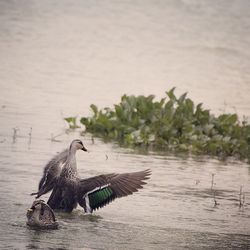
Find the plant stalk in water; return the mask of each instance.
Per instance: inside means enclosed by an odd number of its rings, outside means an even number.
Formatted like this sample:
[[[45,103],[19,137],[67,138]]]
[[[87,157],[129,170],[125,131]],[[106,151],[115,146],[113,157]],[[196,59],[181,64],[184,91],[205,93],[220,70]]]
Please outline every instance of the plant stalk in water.
[[[245,200],[245,193],[243,191],[243,186],[240,186],[239,199],[239,206],[240,208],[244,206]]]

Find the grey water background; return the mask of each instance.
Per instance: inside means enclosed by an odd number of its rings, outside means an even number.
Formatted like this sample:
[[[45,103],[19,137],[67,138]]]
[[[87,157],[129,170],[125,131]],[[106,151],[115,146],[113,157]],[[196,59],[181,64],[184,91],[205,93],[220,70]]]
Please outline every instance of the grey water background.
[[[230,159],[226,163],[210,157],[165,154],[158,152],[146,152],[120,147],[114,143],[105,143],[99,139],[92,140],[90,135],[80,136],[78,132],[65,133],[67,127],[62,118],[73,115],[90,115],[89,105],[95,103],[100,107],[111,106],[119,101],[121,94],[155,94],[157,99],[163,97],[165,91],[175,86],[177,95],[187,91],[190,98],[197,104],[201,101],[212,113],[235,112],[242,118],[250,118],[250,2],[246,0],[221,0],[217,1],[193,0],[95,1],[39,0],[0,0],[0,219],[0,249],[250,249],[250,169],[248,164]],[[78,152],[77,157],[79,173],[83,178],[103,173],[136,171],[151,168],[152,176],[145,188],[138,193],[115,201],[92,216],[84,215],[80,207],[70,215],[57,214],[61,229],[54,231],[36,231],[27,228],[25,214],[34,199],[28,194],[36,190],[44,165],[56,153],[67,147],[72,139],[80,137],[91,153]],[[245,196],[245,207],[239,208],[239,193],[241,185]],[[215,207],[211,183],[212,173],[215,181],[213,188],[219,205]],[[52,136],[57,136],[55,141],[50,140]]]

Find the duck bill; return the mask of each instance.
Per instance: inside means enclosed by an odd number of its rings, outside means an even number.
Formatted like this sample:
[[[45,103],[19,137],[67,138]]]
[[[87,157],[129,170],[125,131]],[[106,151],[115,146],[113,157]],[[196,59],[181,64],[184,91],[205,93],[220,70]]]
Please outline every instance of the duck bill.
[[[35,208],[33,205],[31,208],[27,209],[27,212],[32,212],[36,209]]]
[[[86,152],[88,151],[83,145],[82,150]]]

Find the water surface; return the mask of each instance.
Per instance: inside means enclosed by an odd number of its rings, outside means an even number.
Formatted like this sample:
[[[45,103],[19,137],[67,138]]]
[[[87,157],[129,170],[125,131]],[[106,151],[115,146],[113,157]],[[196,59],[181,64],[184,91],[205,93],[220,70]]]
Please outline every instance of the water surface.
[[[26,228],[25,212],[34,199],[28,194],[35,191],[45,163],[56,153],[68,146],[71,140],[80,137],[79,132],[65,133],[66,125],[62,118],[69,115],[88,115],[91,102],[101,106],[110,106],[119,101],[121,94],[155,94],[157,98],[163,97],[165,91],[176,85],[178,94],[188,91],[195,103],[201,102],[215,114],[223,112],[237,112],[241,118],[250,115],[250,71],[250,56],[249,52],[250,36],[250,2],[246,0],[235,1],[223,0],[215,2],[190,0],[170,1],[66,1],[11,0],[0,2],[0,137],[0,212],[1,216],[0,241],[2,249],[203,249],[250,249],[250,176],[249,165],[229,159],[225,163],[209,157],[164,154],[160,152],[146,152],[120,147],[114,143],[106,143],[96,138],[92,140],[90,135],[81,136],[90,153],[77,153],[79,174],[84,178],[103,173],[136,171],[151,168],[152,176],[145,188],[134,195],[117,200],[92,216],[84,215],[79,207],[71,215],[57,214],[61,229],[54,231],[37,231]],[[239,208],[239,192],[242,185],[245,198],[244,206]],[[211,191],[212,174],[215,182]],[[50,138],[57,135],[57,143]],[[219,205],[215,206],[214,197]],[[13,136],[15,128],[17,137]]]

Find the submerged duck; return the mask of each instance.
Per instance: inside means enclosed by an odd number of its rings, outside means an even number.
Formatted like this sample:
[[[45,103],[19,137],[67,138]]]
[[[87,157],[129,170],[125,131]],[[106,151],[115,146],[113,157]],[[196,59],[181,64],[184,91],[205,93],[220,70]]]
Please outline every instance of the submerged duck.
[[[42,200],[38,200],[34,201],[31,207],[27,210],[27,214],[26,215],[28,220],[27,223],[28,226],[37,228],[46,229],[56,229],[58,228],[58,224],[55,218],[55,216],[53,210]]]
[[[130,173],[116,174],[115,173],[96,176],[86,179],[81,179],[78,175],[75,155],[77,150],[87,151],[82,142],[78,139],[72,141],[68,150],[64,151],[52,159],[45,167],[43,175],[39,183],[39,190],[35,194],[39,197],[53,189],[47,203],[53,209],[57,209],[66,212],[71,212],[78,204],[83,207],[85,212],[92,213],[93,211],[106,205],[115,199],[132,194],[142,188],[151,173],[149,169],[142,171]]]

